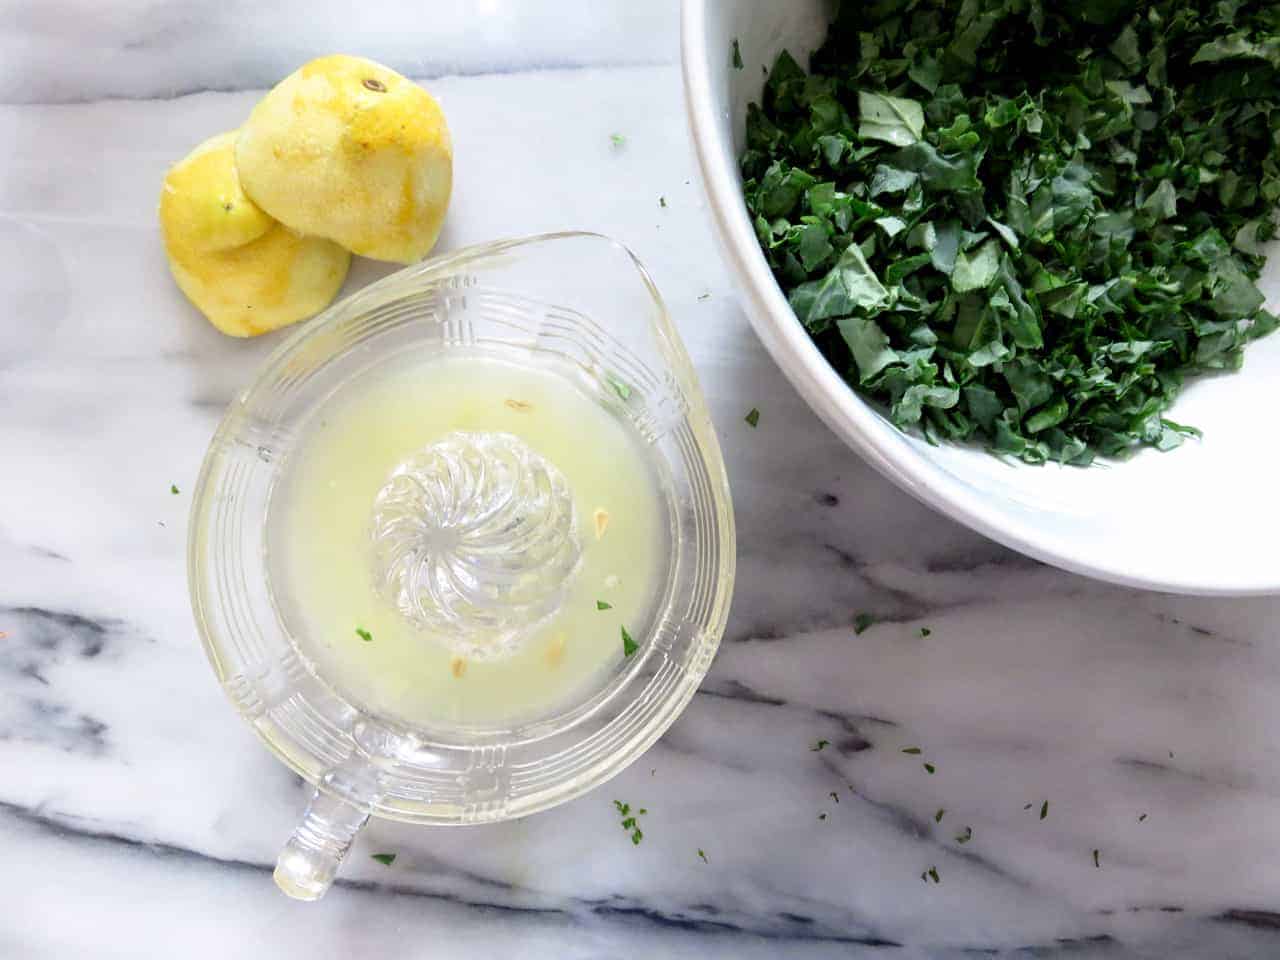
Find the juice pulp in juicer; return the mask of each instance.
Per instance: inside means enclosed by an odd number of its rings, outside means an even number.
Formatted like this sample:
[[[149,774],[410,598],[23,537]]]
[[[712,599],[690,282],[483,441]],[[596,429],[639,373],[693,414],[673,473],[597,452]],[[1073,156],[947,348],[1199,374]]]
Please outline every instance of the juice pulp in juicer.
[[[347,381],[311,414],[287,460],[269,509],[267,552],[273,593],[292,642],[323,678],[356,702],[419,727],[501,727],[551,716],[587,699],[620,669],[627,655],[623,633],[640,640],[648,633],[667,575],[669,513],[653,456],[634,428],[560,373],[538,364],[518,364],[478,351],[457,349],[425,359],[401,357]]]

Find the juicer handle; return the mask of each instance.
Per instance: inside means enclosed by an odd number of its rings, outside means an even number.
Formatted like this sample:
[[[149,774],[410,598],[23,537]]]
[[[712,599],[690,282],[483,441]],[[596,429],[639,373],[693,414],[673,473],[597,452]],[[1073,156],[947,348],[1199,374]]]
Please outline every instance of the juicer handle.
[[[368,821],[369,811],[316,790],[307,806],[303,819],[279,855],[273,876],[278,887],[291,898],[307,901],[317,900],[328,890],[356,835]]]

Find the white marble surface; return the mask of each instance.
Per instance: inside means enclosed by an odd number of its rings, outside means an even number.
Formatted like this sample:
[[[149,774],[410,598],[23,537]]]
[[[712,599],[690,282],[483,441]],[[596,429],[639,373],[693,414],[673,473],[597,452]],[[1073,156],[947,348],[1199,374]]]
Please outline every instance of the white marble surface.
[[[685,139],[672,10],[627,4],[484,5],[493,21],[473,34],[458,2],[428,16],[421,5],[376,6],[348,33],[334,5],[218,3],[0,2],[0,388],[0,757],[0,957],[593,957],[1264,957],[1280,953],[1280,645],[1275,628],[1280,600],[1185,600],[1107,588],[1024,560],[929,512],[872,474],[807,411],[752,337],[714,253]],[[600,229],[632,244],[662,287],[705,382],[734,483],[741,555],[732,622],[710,677],[686,714],[645,758],[601,791],[548,813],[498,827],[437,830],[371,825],[327,899],[311,906],[287,901],[272,887],[268,867],[304,803],[306,788],[270,758],[221,697],[196,640],[184,586],[185,513],[202,450],[224,405],[274,344],[223,339],[183,302],[167,277],[153,218],[163,168],[203,137],[239,123],[261,85],[302,57],[334,45],[413,65],[443,101],[457,140],[458,184],[443,247],[562,226]],[[632,846],[610,804],[615,797],[648,807],[643,844]],[[296,34],[275,9],[314,11]],[[850,625],[860,611],[883,619],[857,636]],[[384,271],[362,263],[348,289]],[[400,854],[390,869],[368,859],[379,850]],[[762,411],[757,431],[741,419],[753,405]],[[575,39],[555,24],[586,22]]]

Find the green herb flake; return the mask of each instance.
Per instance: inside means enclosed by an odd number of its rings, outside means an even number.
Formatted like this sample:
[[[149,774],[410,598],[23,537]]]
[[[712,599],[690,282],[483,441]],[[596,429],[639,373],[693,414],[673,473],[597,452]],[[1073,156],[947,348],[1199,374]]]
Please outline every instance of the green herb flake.
[[[936,773],[936,768],[933,764],[925,761],[922,765],[928,774],[932,775]]]
[[[832,791],[827,794],[831,797],[834,803],[839,804],[840,801],[838,792]]]
[[[1040,807],[1039,818],[1042,821],[1046,819],[1049,811],[1049,801],[1045,800]]]
[[[921,748],[914,746],[902,748],[901,751],[903,754],[914,755],[918,755],[922,752]]]
[[[955,837],[955,842],[962,845],[967,843],[972,839],[973,831],[971,826],[965,826],[963,833],[960,834]]]
[[[630,804],[615,800],[612,802],[620,817],[623,830],[629,832],[632,845],[639,845],[643,837],[643,833],[639,825],[638,818],[648,813],[646,808],[639,808],[633,812]]]
[[[662,208],[666,208],[668,205],[665,196],[661,196],[657,199],[659,200],[659,206]]]
[[[609,385],[619,398],[625,402],[629,400],[632,394],[631,386],[611,375],[606,378]]]
[[[760,413],[758,409],[752,408],[746,415],[744,419],[747,424],[753,428],[759,427]]]
[[[930,867],[921,875],[927,884],[931,879],[934,884],[940,883],[940,877],[936,867]]]
[[[1267,245],[1280,231],[1280,25],[1273,0],[1150,0],[1138,5],[1102,0],[1080,4],[922,1],[844,5],[806,71],[785,50],[775,59],[757,103],[748,106],[741,166],[744,199],[764,255],[802,327],[850,386],[878,404],[893,423],[932,442],[974,442],[1023,463],[1087,465],[1098,458],[1122,458],[1146,446],[1169,451],[1198,433],[1166,416],[1188,377],[1239,368],[1248,343],[1280,327],[1258,287]]]
[[[871,626],[878,622],[876,617],[867,613],[858,613],[854,619],[854,631],[855,635],[860,635],[864,632]]]
[[[604,611],[612,609],[612,605],[606,601],[598,600],[596,602],[596,609],[599,611]]]
[[[737,70],[743,69],[744,65],[740,49],[739,40],[735,37],[732,42],[731,51],[731,63],[733,68]]]
[[[813,752],[818,752],[823,750],[829,745],[830,741],[823,739],[819,739],[811,746],[810,750]]]
[[[624,657],[629,658],[633,656],[638,650],[638,645],[632,638],[624,626],[620,626],[620,632],[622,641]]]
[[[619,133],[612,133],[609,138],[613,147],[620,148],[626,144],[626,137]]]
[[[178,495],[180,492],[179,488],[175,484],[171,484],[170,491],[171,495]]]
[[[706,301],[710,299],[711,295],[708,291],[699,295],[696,299],[700,302]]]
[[[927,638],[931,635],[932,631],[929,627],[921,627],[919,630],[919,634],[920,638]]]
[[[358,625],[355,629],[355,633],[363,642],[371,642],[373,638],[372,634],[366,629]]]
[[[377,853],[371,855],[371,859],[376,861],[385,866],[391,866],[394,862],[396,860],[397,854],[393,853]]]
[[[1097,848],[1092,851],[1092,856],[1095,868],[1100,868],[1100,852]]]
[[[943,818],[945,814],[945,808],[939,808],[934,816],[935,823],[940,823]]]
[[[698,857],[706,864],[709,864],[709,860],[706,854],[703,849],[699,848],[697,852]]]

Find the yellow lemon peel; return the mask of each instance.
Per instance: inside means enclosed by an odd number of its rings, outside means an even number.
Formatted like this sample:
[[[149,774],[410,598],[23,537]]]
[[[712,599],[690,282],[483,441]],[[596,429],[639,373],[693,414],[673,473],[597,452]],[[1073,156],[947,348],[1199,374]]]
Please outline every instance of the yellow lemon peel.
[[[237,180],[233,156],[237,136],[233,131],[207,140],[170,170],[162,187],[159,214],[170,270],[182,292],[220,331],[238,338],[259,335],[317,314],[333,300],[345,279],[351,256],[332,241],[297,235],[269,217],[244,195]]]
[[[452,188],[452,142],[443,112],[431,94],[391,69],[363,58],[335,55],[313,60],[283,80],[257,104],[243,128],[236,149],[236,164],[246,193],[269,214],[298,232],[329,238],[357,254],[406,264],[422,258],[432,249],[442,227]]]

